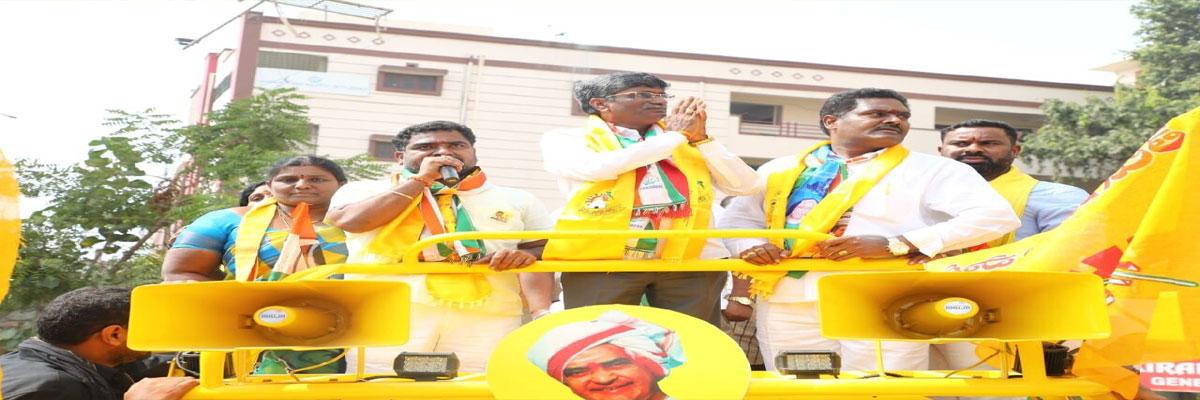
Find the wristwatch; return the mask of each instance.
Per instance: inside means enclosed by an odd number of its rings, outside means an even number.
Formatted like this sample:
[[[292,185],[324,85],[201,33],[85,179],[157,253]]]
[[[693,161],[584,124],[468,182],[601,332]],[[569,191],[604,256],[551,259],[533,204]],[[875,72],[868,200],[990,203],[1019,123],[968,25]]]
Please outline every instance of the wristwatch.
[[[740,304],[750,307],[754,307],[754,301],[750,297],[740,296],[735,296],[729,295],[731,296],[726,296],[726,300]]]
[[[903,256],[908,254],[912,252],[912,247],[904,241],[898,237],[888,237],[887,240],[887,248],[892,255],[897,256]]]

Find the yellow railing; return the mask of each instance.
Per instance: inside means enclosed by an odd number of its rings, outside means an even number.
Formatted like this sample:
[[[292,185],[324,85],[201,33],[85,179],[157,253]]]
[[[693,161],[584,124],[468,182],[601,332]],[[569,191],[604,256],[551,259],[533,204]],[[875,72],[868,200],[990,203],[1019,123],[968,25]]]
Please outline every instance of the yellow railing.
[[[337,274],[408,274],[493,272],[484,266],[447,262],[419,262],[418,257],[423,249],[441,243],[464,239],[507,240],[606,238],[624,239],[653,237],[660,238],[759,238],[769,239],[798,238],[822,240],[832,237],[827,234],[795,231],[738,229],[734,230],[649,231],[611,231],[607,230],[569,231],[466,232],[450,233],[428,237],[412,244],[398,264],[334,264],[311,269],[290,276],[289,280],[318,279]],[[778,264],[757,266],[736,258],[709,260],[540,260],[527,267],[506,272],[636,272],[659,271],[861,271],[919,270],[922,266],[909,264],[906,259],[885,259],[842,261],[823,259],[787,259]]]
[[[1046,377],[1041,359],[1041,345],[1038,341],[1018,344],[1028,359],[1023,374],[1008,376],[1010,371],[957,371],[952,374],[948,371],[889,371],[881,376],[877,371],[845,371],[836,379],[798,379],[773,372],[753,372],[745,399],[922,399],[928,396],[1026,396],[1037,393],[1043,399],[1114,399],[1103,384],[1075,377]],[[249,375],[245,368],[234,378],[222,379],[226,352],[204,352],[201,363],[201,385],[187,395],[185,399],[372,399],[395,398],[454,399],[493,399],[483,374],[472,374],[441,382],[422,382],[377,376],[370,380],[360,372],[356,374],[306,375],[301,378]],[[516,239],[520,240],[588,238],[801,238],[824,240],[830,235],[794,231],[768,230],[623,231],[596,231],[463,232],[433,236],[414,243],[399,263],[382,265],[355,264],[327,265],[288,276],[288,281],[325,279],[334,274],[494,273],[484,266],[471,266],[455,263],[417,261],[421,250],[439,243],[467,239]],[[594,260],[574,261],[544,260],[527,267],[506,272],[699,271],[799,270],[818,271],[891,271],[920,269],[920,265],[911,265],[904,259],[832,261],[823,259],[789,259],[775,265],[759,266],[734,258],[718,260]],[[243,353],[238,359],[251,362]]]

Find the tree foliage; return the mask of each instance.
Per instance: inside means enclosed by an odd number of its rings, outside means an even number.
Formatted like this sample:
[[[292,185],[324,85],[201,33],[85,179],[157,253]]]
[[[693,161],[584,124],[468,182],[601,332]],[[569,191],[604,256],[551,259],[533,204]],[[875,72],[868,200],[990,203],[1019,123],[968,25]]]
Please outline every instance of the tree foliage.
[[[1142,44],[1130,53],[1131,58],[1139,63],[1140,70],[1136,85],[1117,85],[1111,98],[1090,98],[1080,103],[1049,100],[1042,106],[1047,123],[1034,134],[1029,136],[1024,144],[1023,159],[1036,165],[1049,168],[1057,177],[1072,176],[1087,179],[1101,179],[1113,173],[1151,135],[1171,118],[1200,105],[1200,23],[1200,0],[1146,0],[1132,8],[1132,13],[1143,22],[1137,34]]]
[[[154,111],[131,112],[112,110],[104,125],[113,131],[91,142],[85,161],[64,167],[32,160],[19,160],[16,165],[23,195],[48,199],[48,205],[22,222],[22,243],[9,294],[0,308],[0,347],[8,349],[32,333],[35,314],[46,302],[67,291],[89,285],[132,285],[157,282],[164,249],[153,244],[172,234],[181,221],[189,221],[207,212],[236,205],[236,194],[249,183],[264,180],[267,168],[280,158],[310,152],[310,124],[299,94],[284,89],[267,91],[231,103],[225,108],[210,114],[208,124],[181,127],[178,121]],[[355,178],[371,178],[380,175],[385,168],[360,156],[340,161]],[[147,170],[163,171],[157,175]]]
[[[310,124],[306,116],[307,107],[295,102],[303,97],[291,91],[276,91],[264,91],[249,101],[234,101],[225,108],[209,113],[209,124],[191,126],[180,129],[170,142],[191,158],[184,172],[196,174],[202,181],[222,182],[220,193],[235,194],[252,181],[262,180],[262,172],[278,159],[298,153],[298,149],[310,148]]]

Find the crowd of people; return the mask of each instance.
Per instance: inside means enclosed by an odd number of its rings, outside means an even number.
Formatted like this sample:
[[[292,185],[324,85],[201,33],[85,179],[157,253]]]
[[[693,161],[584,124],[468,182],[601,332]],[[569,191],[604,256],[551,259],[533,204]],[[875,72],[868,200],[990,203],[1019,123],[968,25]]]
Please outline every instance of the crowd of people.
[[[1003,121],[967,120],[941,130],[941,157],[910,151],[901,145],[909,130],[910,107],[904,95],[888,89],[857,89],[831,95],[820,109],[819,127],[829,140],[804,149],[787,149],[756,170],[708,133],[706,102],[689,96],[670,105],[667,82],[647,73],[614,73],[575,83],[574,96],[588,116],[583,125],[548,131],[540,141],[545,170],[554,175],[566,205],[552,213],[531,193],[490,182],[476,155],[476,135],[468,126],[444,120],[411,125],[394,136],[396,171],[380,180],[351,182],[335,162],[316,156],[297,156],[279,162],[261,181],[244,190],[240,206],[208,213],[185,227],[167,253],[162,271],[164,281],[279,280],[286,240],[298,211],[309,213],[318,244],[306,255],[313,264],[356,263],[396,263],[418,239],[447,232],[577,230],[796,229],[833,234],[830,240],[740,238],[734,239],[642,239],[461,240],[421,250],[422,260],[473,263],[499,271],[525,268],[540,259],[574,260],[739,259],[758,266],[795,258],[859,259],[906,258],[913,263],[1005,243],[1057,227],[1088,195],[1078,188],[1035,179],[1012,164],[1021,150],[1019,131]],[[647,305],[676,311],[719,325],[741,324],[757,341],[744,341],[748,356],[772,370],[774,354],[782,350],[826,350],[840,353],[845,369],[874,369],[875,343],[829,340],[820,335],[815,282],[828,272],[764,272],[732,273],[719,272],[516,273],[378,276],[345,276],[349,279],[396,279],[412,287],[411,338],[404,346],[367,349],[366,372],[392,372],[394,358],[402,351],[454,352],[463,372],[481,372],[500,339],[529,320],[549,314],[558,300],[566,309],[601,304]],[[134,378],[113,368],[144,356],[123,346],[128,320],[128,290],[85,289],[55,301],[72,310],[56,316],[53,307],[43,314],[38,337],[1,359],[5,398],[119,398]],[[962,368],[979,362],[970,344],[931,346],[914,342],[884,342],[886,369],[912,370]],[[343,372],[356,367],[355,353],[335,350],[265,352],[255,370],[260,373],[280,373],[318,366],[305,372]],[[58,373],[27,372],[81,383],[64,384],[48,379],[25,385],[11,365],[38,360]],[[194,380],[151,380],[135,385],[189,389]],[[91,396],[17,395],[56,390],[90,391]],[[111,296],[88,306],[108,308],[94,312],[72,296]],[[461,178],[452,183],[443,179],[444,166],[454,169]]]

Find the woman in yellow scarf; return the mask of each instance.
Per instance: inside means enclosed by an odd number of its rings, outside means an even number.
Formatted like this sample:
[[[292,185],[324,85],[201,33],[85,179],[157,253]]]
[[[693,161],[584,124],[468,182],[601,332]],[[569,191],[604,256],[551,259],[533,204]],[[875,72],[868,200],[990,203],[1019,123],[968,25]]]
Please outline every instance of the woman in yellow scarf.
[[[272,273],[273,267],[281,258],[281,251],[297,216],[293,214],[302,203],[306,203],[318,242],[303,258],[318,264],[344,263],[347,254],[343,230],[321,223],[333,195],[347,180],[341,168],[331,160],[314,156],[297,156],[280,161],[269,170],[267,183],[272,197],[248,207],[237,207],[210,212],[187,226],[179,235],[165,257],[162,272],[165,281],[201,281],[231,279],[246,281],[277,280],[281,275]],[[309,352],[267,352],[259,368],[259,372],[284,373],[284,368],[295,370],[323,363],[338,355],[340,350],[320,350]],[[335,372],[344,369],[344,363],[331,363],[311,372]]]

